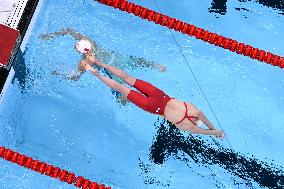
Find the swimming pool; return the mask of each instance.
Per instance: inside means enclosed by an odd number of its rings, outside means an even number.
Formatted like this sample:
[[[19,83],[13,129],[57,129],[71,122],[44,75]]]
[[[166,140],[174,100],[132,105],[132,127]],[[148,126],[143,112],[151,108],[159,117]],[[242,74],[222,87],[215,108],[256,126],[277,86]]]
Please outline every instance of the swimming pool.
[[[13,83],[8,90],[0,110],[1,124],[0,141],[4,145],[31,156],[72,171],[91,179],[116,188],[258,188],[264,187],[280,188],[284,181],[283,172],[283,151],[278,145],[284,143],[282,128],[284,124],[283,70],[224,50],[148,22],[93,1],[81,0],[72,4],[66,0],[60,1],[46,0],[43,4],[23,55],[18,57],[17,64],[21,63],[21,72],[17,72]],[[119,66],[138,78],[145,79],[163,89],[171,96],[192,102],[202,108],[217,128],[222,129],[213,115],[215,114],[226,134],[227,140],[219,141],[206,136],[192,136],[187,133],[179,131],[156,116],[146,113],[129,103],[125,105],[118,103],[115,94],[90,74],[85,74],[77,81],[64,80],[51,74],[55,69],[65,73],[71,72],[81,58],[74,50],[74,41],[69,35],[46,41],[38,38],[42,34],[58,31],[63,28],[72,28],[91,38],[108,51],[116,54],[116,61]],[[284,28],[283,17],[271,9],[258,4],[253,1],[245,2],[233,1],[227,4],[227,14],[223,16],[208,13],[211,1],[164,1],[156,0],[163,13],[232,38],[281,55],[283,47],[281,40]],[[68,185],[0,160],[2,169],[0,179],[4,188],[73,188]],[[165,72],[129,63],[129,56],[142,57],[149,61],[160,63],[166,66]],[[158,11],[157,5],[152,2],[132,1]],[[183,58],[173,36],[180,46],[189,64]],[[209,103],[205,99],[195,78],[199,83]]]

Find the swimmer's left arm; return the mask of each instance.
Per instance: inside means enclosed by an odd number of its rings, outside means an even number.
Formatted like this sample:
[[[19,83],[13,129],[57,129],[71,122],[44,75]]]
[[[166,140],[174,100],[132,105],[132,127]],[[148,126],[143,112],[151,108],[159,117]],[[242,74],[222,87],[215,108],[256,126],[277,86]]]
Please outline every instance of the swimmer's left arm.
[[[77,40],[79,40],[84,38],[88,39],[86,37],[78,32],[71,28],[66,28],[68,29],[62,29],[59,31],[55,32],[42,35],[40,35],[40,38],[44,40],[55,39],[53,38],[63,36],[67,35],[70,35],[76,39]]]
[[[83,72],[75,71],[74,72],[70,74],[66,74],[60,73],[56,70],[53,70],[51,74],[54,76],[58,76],[64,78],[62,79],[77,81],[80,77],[82,73]]]

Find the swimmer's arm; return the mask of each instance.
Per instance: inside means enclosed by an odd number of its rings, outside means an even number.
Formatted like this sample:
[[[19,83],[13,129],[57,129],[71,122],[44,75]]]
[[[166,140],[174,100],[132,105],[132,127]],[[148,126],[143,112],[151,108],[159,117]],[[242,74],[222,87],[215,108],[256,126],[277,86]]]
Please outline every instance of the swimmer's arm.
[[[47,34],[41,35],[40,38],[44,40],[55,39],[53,38],[63,36],[67,35],[71,35],[73,37],[77,40],[78,40],[86,38],[87,39],[84,35],[83,35],[71,28],[66,28],[68,29],[62,29],[59,31]]]
[[[52,70],[52,75],[62,77],[63,79],[77,81],[80,77],[84,71],[80,71],[80,70],[75,71],[75,73],[69,74],[63,74],[56,71],[58,70],[54,70],[53,72]]]
[[[71,76],[70,75],[68,79],[72,80],[77,81],[84,72],[86,71],[83,65],[83,61],[81,61],[78,66],[77,69],[78,70],[74,72],[76,73],[72,73]]]
[[[165,72],[166,71],[166,67],[163,65],[158,63],[152,62],[154,61],[149,61],[144,58],[135,57],[133,56],[129,56],[129,58],[133,61],[135,66],[140,67],[155,68],[162,72]]]
[[[77,72],[76,70],[74,74],[73,72],[69,78],[69,80],[77,81],[85,71],[86,70],[82,70],[79,66],[77,70]]]
[[[200,111],[198,118],[200,120],[211,130],[216,130],[212,123],[211,123],[202,111]]]

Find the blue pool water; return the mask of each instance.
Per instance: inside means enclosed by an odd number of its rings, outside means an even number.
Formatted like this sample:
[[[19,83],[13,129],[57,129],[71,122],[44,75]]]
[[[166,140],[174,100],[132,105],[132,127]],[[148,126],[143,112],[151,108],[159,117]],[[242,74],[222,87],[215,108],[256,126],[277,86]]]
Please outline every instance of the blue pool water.
[[[281,147],[284,142],[284,87],[283,70],[233,53],[181,34],[90,0],[63,1],[45,0],[42,6],[22,58],[17,59],[22,65],[15,65],[16,70],[22,67],[21,72],[17,72],[0,108],[0,145],[8,147],[32,157],[58,166],[90,179],[113,187],[126,189],[157,188],[282,188],[284,184],[284,151]],[[123,105],[117,101],[116,94],[88,72],[77,81],[66,80],[51,74],[55,70],[61,73],[71,73],[81,58],[73,49],[75,42],[72,37],[66,36],[46,41],[38,38],[42,34],[58,31],[63,28],[72,28],[87,36],[117,57],[113,62],[133,76],[149,81],[163,90],[173,97],[194,103],[205,112],[217,128],[225,130],[226,138],[222,141],[206,136],[198,136],[180,131],[157,116],[144,112],[132,104]],[[283,56],[284,43],[283,39],[284,27],[283,15],[279,14],[279,10],[264,6],[254,1],[241,2],[236,0],[227,3],[227,13],[223,15],[208,12],[212,2],[208,0],[155,1],[137,0],[133,2],[164,13],[195,25],[251,45]],[[20,188],[24,189],[51,188],[74,188],[74,187],[7,162],[1,159],[0,182],[1,188]],[[163,73],[155,69],[129,63],[129,56],[142,57],[147,60],[165,65],[167,70]],[[182,55],[174,39],[175,37],[186,59]]]

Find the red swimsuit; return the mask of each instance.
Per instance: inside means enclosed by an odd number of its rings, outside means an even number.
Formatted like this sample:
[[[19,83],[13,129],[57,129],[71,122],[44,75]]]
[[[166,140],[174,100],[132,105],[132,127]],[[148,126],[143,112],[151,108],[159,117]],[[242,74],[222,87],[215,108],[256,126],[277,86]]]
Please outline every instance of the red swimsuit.
[[[167,104],[171,99],[170,97],[161,90],[149,83],[142,80],[136,79],[136,83],[132,86],[134,87],[141,92],[141,93],[131,90],[127,97],[132,103],[146,111],[151,113],[160,115],[164,115],[165,108]]]
[[[170,97],[161,90],[149,83],[142,80],[136,79],[136,83],[132,86],[134,87],[141,92],[141,93],[131,90],[127,97],[132,103],[146,111],[151,113],[160,115],[164,115],[165,108],[167,104],[172,98]],[[187,113],[187,106],[185,102],[184,103],[186,110],[185,115],[182,119],[182,120],[176,123],[177,124],[181,123],[186,118],[190,121],[195,125],[193,119],[198,119],[197,117],[193,116],[189,116]]]

